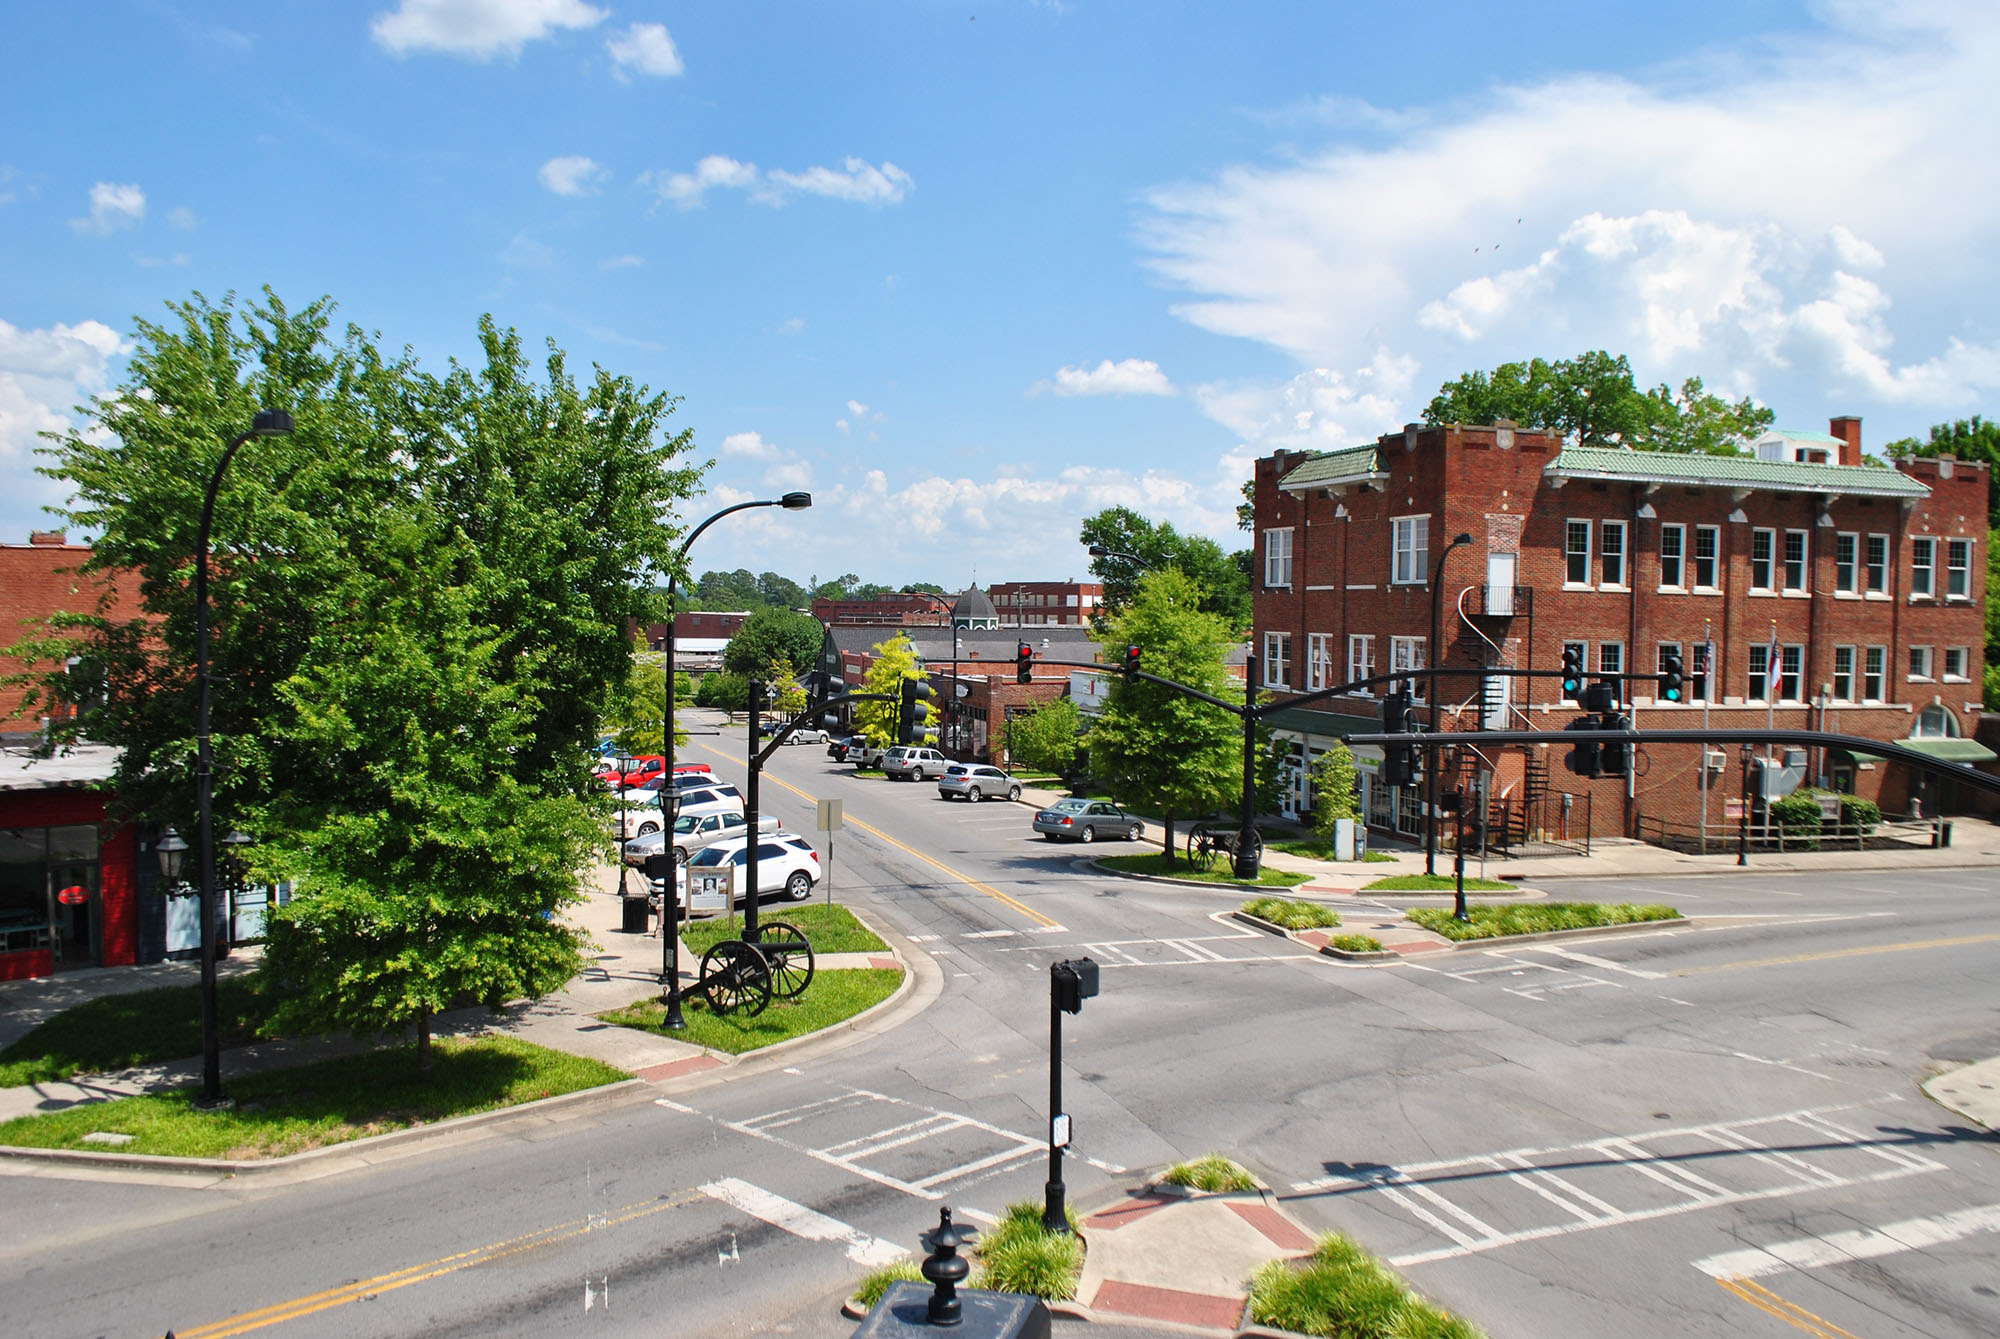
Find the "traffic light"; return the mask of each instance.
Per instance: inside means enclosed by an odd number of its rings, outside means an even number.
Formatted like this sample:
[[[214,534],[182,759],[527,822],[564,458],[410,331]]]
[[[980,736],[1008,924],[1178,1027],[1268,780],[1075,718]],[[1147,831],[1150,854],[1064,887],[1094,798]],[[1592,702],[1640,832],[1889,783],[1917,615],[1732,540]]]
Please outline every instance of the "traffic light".
[[[1563,695],[1566,699],[1581,704],[1584,682],[1584,657],[1582,647],[1575,645],[1566,645],[1562,651],[1562,685]]]
[[[1660,700],[1670,703],[1678,703],[1684,701],[1684,662],[1678,649],[1670,649],[1661,656]]]
[[[1615,777],[1623,777],[1629,774],[1630,744],[1622,739],[1615,741],[1606,741],[1599,747],[1603,775]],[[1599,728],[1606,730],[1627,731],[1631,729],[1630,718],[1622,714],[1612,714],[1600,718]]]
[[[1033,647],[1024,641],[1017,644],[1016,661],[1016,684],[1029,684],[1032,680]]]
[[[1124,681],[1128,684],[1135,683],[1140,672],[1141,649],[1136,645],[1130,645],[1125,648],[1123,666]]]
[[[1416,749],[1411,744],[1385,744],[1381,775],[1384,783],[1391,786],[1404,786],[1416,783],[1418,772]],[[1406,690],[1389,692],[1384,698],[1382,712],[1383,734],[1410,733],[1413,714],[1412,697]]]
[[[1569,771],[1575,775],[1594,778],[1603,775],[1599,744],[1594,740],[1577,742],[1566,757],[1566,765]],[[1566,725],[1564,730],[1594,732],[1600,727],[1597,718],[1590,716],[1580,716]]]
[[[935,733],[924,725],[931,711],[929,700],[935,692],[926,680],[907,678],[901,683],[896,741],[903,745],[926,743],[935,738]]]
[[[846,692],[844,679],[836,675],[828,675],[824,680],[818,703],[818,711],[821,723],[830,728],[838,725],[840,717],[840,707],[825,705]]]
[[[1587,685],[1583,697],[1582,704],[1587,711],[1605,713],[1612,711],[1619,705],[1620,699],[1617,682],[1600,680]]]

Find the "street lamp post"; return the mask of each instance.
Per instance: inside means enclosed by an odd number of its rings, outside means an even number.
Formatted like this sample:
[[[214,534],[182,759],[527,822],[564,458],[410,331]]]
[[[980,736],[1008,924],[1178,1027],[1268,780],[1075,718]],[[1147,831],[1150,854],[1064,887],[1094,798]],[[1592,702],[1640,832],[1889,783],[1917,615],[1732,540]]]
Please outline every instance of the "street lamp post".
[[[215,467],[205,493],[197,541],[195,584],[196,626],[198,863],[201,927],[200,947],[203,1050],[203,1088],[197,1106],[212,1109],[227,1104],[220,1085],[215,928],[215,861],[212,815],[212,773],[210,723],[210,676],[209,553],[214,507],[224,474],[238,449],[254,437],[289,435],[295,427],[290,412],[266,408],[257,412],[251,428],[232,439]]]
[[[1435,671],[1440,664],[1442,633],[1441,602],[1441,580],[1445,563],[1452,551],[1473,542],[1470,533],[1462,533],[1454,537],[1439,556],[1433,568],[1431,583],[1432,625],[1428,656],[1430,669]],[[1439,759],[1434,749],[1426,756],[1426,801],[1425,854],[1427,875],[1434,875],[1438,824],[1437,820]],[[1434,672],[1430,677],[1429,689],[1431,700],[1431,731],[1437,733],[1440,721],[1440,681]]]
[[[730,514],[751,508],[776,506],[793,511],[812,507],[811,493],[797,491],[783,494],[780,498],[749,501],[726,507],[703,520],[683,540],[669,569],[665,673],[662,808],[668,854],[673,850],[673,828],[678,806],[674,802],[676,660],[675,639],[675,601],[679,568],[694,540],[715,522]],[[679,867],[670,870],[662,902],[663,980],[665,986],[666,1028],[682,1031],[686,1025],[682,1012],[678,961]],[[758,893],[753,886],[748,895],[754,900]],[[755,830],[750,833],[754,848]]]

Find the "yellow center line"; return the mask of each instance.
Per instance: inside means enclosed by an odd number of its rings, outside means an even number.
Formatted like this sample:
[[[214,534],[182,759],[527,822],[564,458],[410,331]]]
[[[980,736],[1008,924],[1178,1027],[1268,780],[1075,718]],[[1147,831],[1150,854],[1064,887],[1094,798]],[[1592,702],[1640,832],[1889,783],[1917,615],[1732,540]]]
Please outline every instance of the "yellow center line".
[[[590,1231],[614,1227],[703,1199],[701,1192],[689,1188],[667,1197],[628,1205],[601,1219],[592,1217],[571,1221],[332,1289],[267,1306],[200,1327],[174,1330],[179,1339],[226,1339],[374,1296],[581,1235]]]
[[[1756,968],[1799,964],[1886,953],[1934,949],[2000,941],[2000,933],[1996,933],[1861,947],[1680,969],[1673,975],[1684,976]]]
[[[1726,1290],[1761,1310],[1819,1339],[1858,1339],[1852,1333],[1783,1298],[1746,1278],[1719,1278],[1715,1281]]]
[[[924,852],[906,844],[866,822],[846,813],[843,821],[934,867],[954,879],[998,901],[1044,927],[1058,927],[1058,922],[989,884],[972,878]],[[781,786],[815,806],[819,798],[777,777],[764,773],[763,780]],[[724,758],[730,756],[708,745],[702,746]]]

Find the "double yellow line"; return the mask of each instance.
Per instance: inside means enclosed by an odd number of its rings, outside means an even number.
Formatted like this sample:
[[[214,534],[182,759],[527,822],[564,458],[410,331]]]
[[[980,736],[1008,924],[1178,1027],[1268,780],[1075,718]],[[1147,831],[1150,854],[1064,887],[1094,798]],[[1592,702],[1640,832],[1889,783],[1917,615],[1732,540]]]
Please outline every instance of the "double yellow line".
[[[1747,969],[1790,965],[1888,953],[1955,947],[2000,941],[2000,933],[1985,934],[1857,947],[1846,949],[1742,961],[1681,969],[1672,974],[1678,977]]]
[[[1748,1278],[1717,1278],[1721,1287],[1761,1310],[1819,1339],[1858,1339],[1852,1333],[1781,1297]]]
[[[677,1208],[704,1198],[699,1190],[687,1189],[653,1200],[627,1205],[601,1218],[593,1215],[325,1291],[282,1302],[199,1327],[173,1330],[178,1339],[226,1339],[422,1282],[472,1267]]]
[[[1058,922],[997,888],[968,876],[918,849],[910,846],[862,820],[846,815],[843,821],[932,866],[952,878],[996,900],[1043,927],[1060,928]],[[810,803],[817,804],[819,798],[766,772],[763,779],[784,788]],[[720,756],[729,756],[710,748]]]

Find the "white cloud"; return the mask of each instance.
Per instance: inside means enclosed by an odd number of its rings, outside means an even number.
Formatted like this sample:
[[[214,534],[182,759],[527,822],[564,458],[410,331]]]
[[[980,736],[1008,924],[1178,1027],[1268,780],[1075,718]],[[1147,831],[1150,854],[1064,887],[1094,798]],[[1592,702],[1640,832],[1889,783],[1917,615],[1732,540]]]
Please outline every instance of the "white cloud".
[[[199,220],[192,208],[185,206],[179,206],[168,212],[167,219],[171,226],[183,230],[192,230],[198,226]]]
[[[147,197],[138,185],[100,182],[93,185],[89,193],[90,211],[87,217],[70,220],[70,226],[79,232],[105,236],[122,229],[136,226],[144,219]]]
[[[70,408],[108,389],[111,361],[127,350],[116,331],[98,321],[88,320],[73,325],[59,324],[46,329],[23,330],[0,320],[0,482],[4,482],[5,501],[0,503],[0,538],[19,543],[25,540],[27,530],[48,524],[38,508],[59,501],[67,492],[59,483],[34,475],[35,453],[44,432],[61,432],[75,425]]]
[[[607,257],[599,262],[599,269],[607,271],[621,269],[642,267],[646,263],[643,257],[629,253],[611,257]]]
[[[1060,396],[1125,395],[1131,394],[1167,396],[1177,395],[1178,391],[1154,361],[1135,359],[1126,359],[1115,363],[1106,358],[1094,369],[1078,366],[1060,368],[1052,381],[1037,382],[1031,389],[1031,393],[1051,392]]]
[[[878,167],[850,155],[841,171],[819,166],[811,167],[800,173],[772,170],[767,180],[780,188],[838,199],[873,204],[891,204],[900,202],[916,184],[909,173],[886,160]]]
[[[864,403],[850,399],[846,403],[849,414],[857,418],[862,418],[867,416],[869,412],[869,406]]]
[[[794,316],[782,321],[778,327],[778,333],[788,336],[794,336],[803,332],[807,324],[805,318],[798,316]]]
[[[1429,388],[1467,369],[1532,355],[1565,356],[1596,346],[1630,354],[1642,381],[1698,375],[1733,394],[1754,393],[1801,422],[1867,400],[1958,409],[1999,387],[2000,345],[1977,295],[1990,290],[2000,227],[2000,122],[1983,106],[1985,73],[2000,56],[2000,10],[1967,4],[1909,9],[1877,0],[1845,0],[1813,11],[1823,26],[1810,33],[1703,51],[1698,60],[1635,78],[1568,76],[1491,90],[1467,110],[1402,117],[1339,104],[1329,110],[1366,131],[1325,151],[1225,169],[1210,180],[1159,187],[1148,195],[1139,234],[1157,274],[1189,295],[1174,311],[1204,329],[1266,343],[1311,368],[1352,366],[1381,356],[1409,362],[1424,392],[1367,409],[1388,411],[1355,436],[1361,441],[1419,411]],[[1946,332],[1915,348],[1891,318],[1897,309],[1920,313]]]
[[[811,465],[799,455],[766,440],[756,431],[745,431],[725,436],[718,454],[723,465],[741,468],[762,467],[756,478],[764,489],[778,491],[802,490],[811,487],[813,476]]]
[[[662,24],[634,22],[623,34],[608,38],[606,47],[614,62],[615,72],[620,78],[629,78],[627,71],[658,77],[674,77],[683,73],[684,67],[681,57],[666,27]]]
[[[647,174],[641,182],[651,182],[662,197],[685,209],[700,206],[711,189],[743,190],[758,203],[779,207],[798,192],[869,204],[899,203],[915,185],[911,175],[887,161],[877,168],[858,158],[847,158],[844,172],[817,166],[798,173],[780,170],[763,173],[756,166],[721,154],[702,157],[693,173]]]
[[[710,155],[701,159],[692,174],[675,173],[658,179],[659,194],[684,209],[693,208],[703,203],[706,191],[717,188],[746,189],[757,182],[758,172],[754,165],[742,163],[725,155]]]
[[[722,456],[754,460],[776,460],[780,454],[779,449],[764,440],[759,433],[753,431],[733,434],[725,437],[721,450]]]
[[[609,174],[608,169],[590,157],[579,155],[553,157],[541,166],[538,175],[542,185],[555,194],[566,196],[576,196],[594,193],[597,187]]]
[[[1238,382],[1205,383],[1194,388],[1193,397],[1203,413],[1235,434],[1244,444],[1267,452],[1276,448],[1326,450],[1370,440],[1398,422],[1399,407],[1408,395],[1415,364],[1382,351],[1372,365],[1347,373],[1321,368],[1304,371],[1284,383]]]
[[[600,23],[610,12],[576,0],[404,0],[397,10],[375,15],[370,32],[377,43],[398,56],[417,50],[434,50],[485,61],[500,53],[516,58],[526,43],[544,38],[559,29],[585,29]]]

